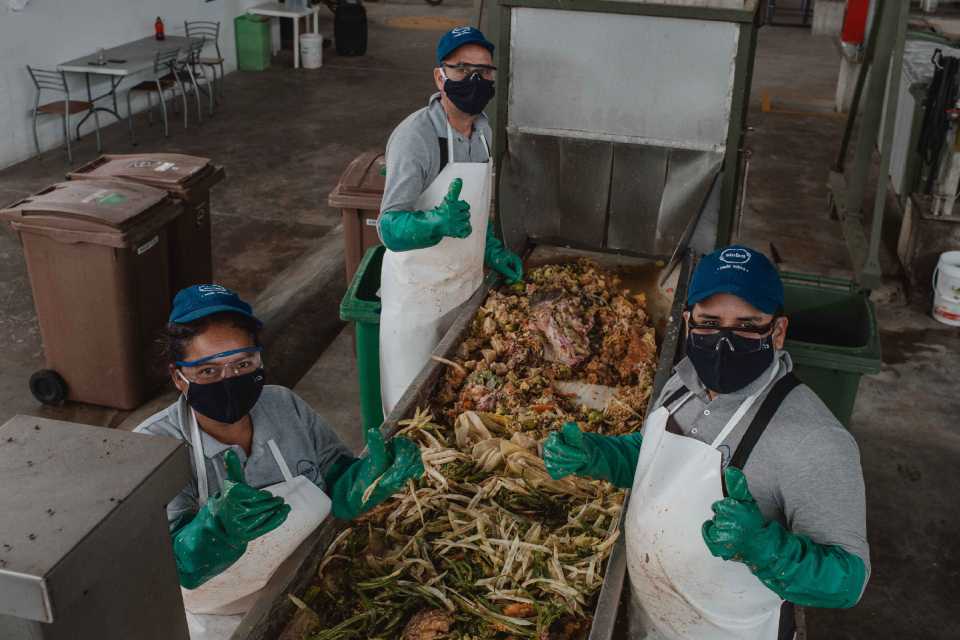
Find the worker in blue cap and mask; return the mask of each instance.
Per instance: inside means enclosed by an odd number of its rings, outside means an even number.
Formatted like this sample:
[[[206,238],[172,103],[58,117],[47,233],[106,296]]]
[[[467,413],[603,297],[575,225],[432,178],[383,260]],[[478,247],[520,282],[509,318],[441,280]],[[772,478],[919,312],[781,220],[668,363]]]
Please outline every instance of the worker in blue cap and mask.
[[[632,488],[624,529],[632,594],[630,608],[631,638],[738,640],[774,640],[794,638],[793,606],[849,608],[859,600],[869,575],[869,551],[866,535],[864,485],[857,444],[817,396],[794,376],[791,358],[783,349],[789,320],[783,315],[784,289],[777,270],[763,254],[744,246],[730,246],[703,257],[692,276],[685,313],[686,355],[666,384],[640,433],[614,437],[582,432],[574,422],[551,434],[544,445],[545,466],[555,479],[571,474],[606,480],[622,488]]]
[[[387,249],[383,260],[381,284],[380,355],[381,386],[384,409],[388,414],[422,367],[455,315],[455,310],[475,292],[482,282],[484,264],[502,274],[508,282],[516,282],[523,277],[522,261],[496,238],[489,223],[491,194],[491,130],[484,109],[493,97],[496,70],[492,57],[494,46],[477,28],[464,26],[452,29],[439,40],[433,77],[437,90],[426,106],[407,117],[391,134],[386,149],[386,181],[378,224],[380,236]]]
[[[332,511],[335,516],[349,520],[378,505],[424,471],[419,450],[412,441],[401,437],[385,442],[378,428],[366,432],[368,456],[355,460],[330,426],[290,389],[266,384],[263,348],[258,337],[262,326],[249,305],[226,287],[212,284],[188,287],[177,294],[161,343],[172,382],[182,395],[174,404],[144,421],[135,431],[179,439],[190,447],[194,479],[166,506],[174,552],[187,609],[200,614],[241,614],[251,592],[263,586],[274,570]],[[377,488],[364,495],[378,477]]]

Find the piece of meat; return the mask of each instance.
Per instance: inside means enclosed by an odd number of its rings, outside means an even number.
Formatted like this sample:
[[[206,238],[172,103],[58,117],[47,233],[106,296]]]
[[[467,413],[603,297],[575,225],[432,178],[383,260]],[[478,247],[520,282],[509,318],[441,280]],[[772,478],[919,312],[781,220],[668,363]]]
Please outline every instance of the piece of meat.
[[[531,310],[529,320],[530,325],[544,336],[544,358],[549,361],[562,363],[571,367],[577,366],[590,355],[589,333],[594,323],[593,317],[585,317],[577,299],[568,296],[553,300],[547,300],[536,305]]]

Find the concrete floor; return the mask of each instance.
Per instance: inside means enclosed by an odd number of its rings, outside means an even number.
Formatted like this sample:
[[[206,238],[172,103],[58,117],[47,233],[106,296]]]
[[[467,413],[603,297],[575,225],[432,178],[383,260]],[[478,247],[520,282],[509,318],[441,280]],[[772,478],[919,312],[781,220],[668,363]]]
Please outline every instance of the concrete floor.
[[[294,386],[342,328],[337,309],[345,287],[339,211],[327,206],[327,197],[347,164],[364,150],[383,147],[390,132],[408,113],[424,105],[432,89],[431,64],[438,31],[387,28],[387,21],[407,15],[425,15],[463,23],[472,12],[467,0],[454,0],[434,9],[424,4],[369,4],[370,32],[368,55],[356,58],[339,57],[333,48],[324,49],[325,63],[321,70],[291,70],[289,56],[281,56],[267,73],[233,73],[226,78],[226,102],[198,127],[190,111],[190,128],[184,130],[181,119],[171,115],[171,136],[164,140],[156,123],[151,127],[143,115],[134,120],[139,146],[131,148],[124,123],[104,130],[104,149],[110,153],[176,152],[206,156],[225,166],[228,179],[212,192],[215,279],[254,302],[258,311],[282,321],[267,326],[271,381]],[[43,353],[22,251],[6,224],[0,234],[0,340],[7,345],[0,377],[0,423],[18,413],[130,428],[169,399],[167,395],[132,414],[73,403],[59,408],[41,407],[31,396],[26,385],[30,373],[43,367]],[[54,150],[0,172],[0,202],[6,204],[61,180],[69,168],[61,151]],[[74,147],[74,166],[97,157],[92,135]],[[325,9],[321,14],[321,32],[332,34],[332,18]],[[270,330],[283,324],[282,336]]]
[[[229,178],[213,195],[217,279],[249,296],[284,332],[267,335],[271,379],[293,386],[336,425],[352,446],[360,446],[351,340],[336,315],[343,288],[338,212],[326,206],[326,197],[346,163],[364,149],[382,146],[393,125],[423,103],[431,89],[428,72],[438,31],[388,29],[386,19],[402,15],[467,16],[467,7],[445,4],[437,9],[418,4],[370,4],[370,53],[363,58],[341,59],[328,49],[323,70],[299,71],[275,67],[264,74],[234,74],[227,78],[227,102],[215,118],[185,132],[175,121],[170,140],[164,140],[140,118],[137,123],[141,151],[176,151],[206,155],[226,165]],[[880,375],[864,376],[851,429],[860,443],[866,481],[873,575],[862,602],[851,611],[808,611],[809,638],[844,639],[956,638],[953,595],[960,592],[960,560],[954,538],[960,526],[956,497],[960,491],[960,437],[955,416],[960,406],[955,372],[960,351],[960,332],[932,321],[921,295],[908,307],[899,289],[896,263],[888,242],[882,259],[889,282],[877,298],[884,363]],[[839,225],[826,214],[826,178],[844,121],[821,111],[832,99],[839,60],[833,43],[796,28],[767,26],[760,31],[748,144],[753,154],[741,240],[768,252],[772,242],[784,269],[849,277],[851,270]],[[42,352],[21,252],[10,233],[0,233],[0,338],[6,346],[0,377],[0,422],[16,412],[67,418],[89,423],[130,426],[169,396],[130,416],[74,404],[56,411],[37,406],[24,387],[28,374],[42,365]],[[54,182],[67,169],[60,153],[51,152],[0,173],[0,200],[11,200]],[[764,90],[791,103],[791,113],[762,113],[758,99]],[[111,126],[106,135],[107,149],[122,154],[130,151],[123,128]],[[79,146],[78,162],[95,157],[89,139]],[[890,215],[887,237],[895,237],[897,218]],[[330,33],[330,21],[324,16],[323,31]]]

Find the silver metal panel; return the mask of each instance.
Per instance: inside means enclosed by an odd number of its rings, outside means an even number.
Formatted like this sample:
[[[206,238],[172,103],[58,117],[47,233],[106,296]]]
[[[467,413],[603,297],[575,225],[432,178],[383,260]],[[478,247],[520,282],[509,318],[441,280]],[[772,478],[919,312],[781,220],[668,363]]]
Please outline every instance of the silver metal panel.
[[[917,109],[922,107],[911,93],[911,88],[905,66],[903,76],[903,81],[900,86],[894,135],[894,139],[890,163],[890,172],[891,183],[895,193],[903,196],[904,184],[910,158],[914,152],[909,146],[912,139],[914,116]],[[884,122],[888,119],[885,111]]]
[[[648,16],[517,8],[511,11],[511,26],[508,131],[717,151],[724,149],[726,142],[740,27],[731,23]]]
[[[175,440],[19,415],[0,427],[0,513],[16,515],[0,518],[0,614],[50,623],[100,586],[101,577],[116,560],[117,553],[147,521],[161,526],[162,560],[170,569],[165,573],[155,569],[153,579],[177,581],[163,516],[165,504],[189,481],[189,465],[182,443]],[[148,548],[136,548],[146,566],[152,562]],[[162,599],[162,592],[155,592],[157,601]]]
[[[700,212],[707,194],[723,162],[723,154],[682,149],[670,149],[632,145],[615,145],[610,199],[609,222],[606,249],[623,250],[650,255],[670,255],[690,220]]]
[[[519,135],[511,137],[508,165],[502,170],[501,201],[500,211],[508,224],[522,224],[527,237],[535,240],[564,243],[587,248],[603,248],[612,160],[612,148],[609,144],[586,140],[573,140],[550,136]]]
[[[509,136],[509,150],[503,160],[499,198],[501,223],[507,244],[515,249],[522,248],[527,240],[593,250],[605,250],[660,257],[670,255],[690,221],[699,213],[724,157],[718,152],[622,144],[516,133]]]

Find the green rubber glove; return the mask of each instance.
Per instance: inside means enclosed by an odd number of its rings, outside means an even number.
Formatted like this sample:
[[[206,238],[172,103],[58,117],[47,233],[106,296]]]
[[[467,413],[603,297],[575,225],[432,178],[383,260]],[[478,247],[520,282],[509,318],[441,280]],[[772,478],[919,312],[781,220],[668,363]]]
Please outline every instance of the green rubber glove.
[[[246,552],[247,543],[279,527],[287,518],[291,508],[282,499],[262,490],[256,490],[245,483],[243,469],[235,452],[229,450],[225,456],[228,477],[221,493],[211,498],[188,523],[173,532],[173,547],[181,585],[192,590],[225,570]]]
[[[418,478],[425,472],[419,448],[413,441],[400,436],[385,443],[379,428],[370,428],[366,433],[368,456],[355,461],[346,468],[339,477],[332,480],[332,511],[337,518],[350,520],[371,509],[402,489],[408,479]],[[379,481],[366,502],[363,495],[379,477]]]
[[[379,227],[381,236],[385,246],[392,251],[399,252],[435,246],[445,237],[465,238],[469,236],[472,230],[470,219],[470,204],[460,199],[462,181],[459,177],[451,182],[448,193],[437,207],[429,211],[395,211],[385,212],[380,216]]]
[[[818,544],[806,536],[789,532],[776,521],[765,521],[740,469],[729,467],[723,471],[728,497],[713,504],[714,517],[703,524],[702,536],[712,555],[725,559],[743,562],[764,584],[783,599],[802,606],[826,608],[850,608],[859,600],[866,576],[864,563],[859,557],[837,546]]]
[[[557,480],[572,474],[608,481],[620,488],[628,488],[632,486],[642,441],[642,434],[636,433],[621,436],[609,436],[581,431],[575,422],[569,422],[563,425],[562,431],[550,433],[544,444],[543,455],[546,468],[551,477]]]
[[[506,248],[494,234],[491,224],[488,223],[485,248],[485,264],[505,277],[507,284],[513,284],[522,280],[523,276],[523,263],[519,256]]]

